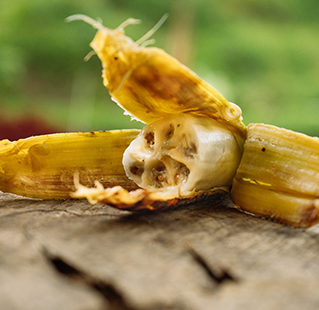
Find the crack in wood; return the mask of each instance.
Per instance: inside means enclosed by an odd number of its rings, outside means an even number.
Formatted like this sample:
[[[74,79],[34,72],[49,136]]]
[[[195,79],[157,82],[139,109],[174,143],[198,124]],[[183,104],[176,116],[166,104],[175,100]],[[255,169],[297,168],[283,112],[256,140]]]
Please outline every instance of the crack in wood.
[[[106,309],[119,310],[138,310],[138,309],[127,305],[122,295],[113,285],[100,280],[96,279],[84,272],[78,269],[70,264],[60,257],[54,256],[45,249],[44,248],[45,256],[53,266],[56,271],[74,281],[82,283],[92,288],[101,294],[107,302],[108,306]],[[151,306],[148,310],[177,310],[186,309],[185,306],[177,305],[162,305],[157,303],[157,304]]]
[[[198,252],[188,243],[186,243],[186,247],[188,251],[190,254],[194,259],[203,269],[212,281],[218,285],[222,284],[226,281],[238,282],[238,279],[235,277],[228,271],[224,268],[213,269],[208,263],[206,259]]]
[[[61,257],[51,254],[47,249],[43,247],[43,251],[44,255],[54,269],[60,274],[74,281],[79,282],[90,287],[102,295],[107,302],[108,307],[105,309],[128,310],[134,310],[133,308],[128,306],[123,297],[121,293],[111,284],[95,278],[88,274],[82,270],[80,270],[71,264]]]

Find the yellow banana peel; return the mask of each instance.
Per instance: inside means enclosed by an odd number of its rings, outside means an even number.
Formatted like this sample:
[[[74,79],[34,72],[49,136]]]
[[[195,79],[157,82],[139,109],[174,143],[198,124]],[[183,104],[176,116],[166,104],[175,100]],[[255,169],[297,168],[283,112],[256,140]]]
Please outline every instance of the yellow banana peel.
[[[98,181],[106,187],[120,185],[130,190],[136,188],[136,184],[127,178],[122,165],[122,154],[134,138],[139,134],[139,130],[116,130],[98,132],[54,134],[41,136],[36,136],[12,142],[5,140],[0,141],[0,191],[8,192],[33,198],[48,199],[61,199],[70,198],[70,193],[75,192],[74,179],[74,173],[78,172],[81,183],[87,186],[94,186],[94,182]]]
[[[274,126],[259,124],[250,124],[247,128],[247,138],[244,145],[244,150],[242,159],[233,182],[231,193],[231,199],[239,209],[259,216],[279,221],[298,227],[308,227],[315,224],[319,221],[319,139]]]

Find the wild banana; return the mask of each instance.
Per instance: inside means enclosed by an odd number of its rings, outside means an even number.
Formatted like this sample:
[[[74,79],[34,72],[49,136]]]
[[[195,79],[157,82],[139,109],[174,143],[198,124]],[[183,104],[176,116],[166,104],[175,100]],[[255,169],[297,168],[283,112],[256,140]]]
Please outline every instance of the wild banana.
[[[240,107],[227,101],[221,94],[186,67],[160,49],[144,47],[146,41],[159,25],[136,42],[124,35],[124,27],[138,22],[131,18],[114,30],[104,27],[101,23],[83,15],[74,15],[67,20],[84,20],[99,30],[90,45],[102,62],[104,85],[108,88],[112,99],[133,117],[148,125],[140,132],[136,130],[52,135],[11,142],[4,140],[0,146],[0,190],[37,198],[66,198],[75,189],[71,196],[77,198],[85,197],[92,203],[104,203],[120,209],[133,210],[166,208],[192,202],[199,199],[209,199],[216,190],[228,191],[232,185],[231,198],[239,209],[256,215],[271,218],[298,227],[307,227],[319,221],[319,140],[272,126],[260,124],[248,125],[248,139],[242,119]],[[136,185],[141,187],[132,191]]]

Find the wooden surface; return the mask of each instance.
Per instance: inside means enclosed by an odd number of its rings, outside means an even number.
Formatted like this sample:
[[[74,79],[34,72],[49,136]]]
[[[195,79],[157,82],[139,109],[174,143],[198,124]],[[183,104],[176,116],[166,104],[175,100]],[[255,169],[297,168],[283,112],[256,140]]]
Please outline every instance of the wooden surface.
[[[100,205],[92,206],[83,200],[47,201],[27,199],[12,195],[0,193],[0,309],[46,310],[55,309],[63,310],[138,309],[154,310],[158,309],[249,309],[319,309],[319,225],[306,230],[294,228],[241,213],[233,208],[227,197],[218,195],[212,202],[159,213],[132,214]]]

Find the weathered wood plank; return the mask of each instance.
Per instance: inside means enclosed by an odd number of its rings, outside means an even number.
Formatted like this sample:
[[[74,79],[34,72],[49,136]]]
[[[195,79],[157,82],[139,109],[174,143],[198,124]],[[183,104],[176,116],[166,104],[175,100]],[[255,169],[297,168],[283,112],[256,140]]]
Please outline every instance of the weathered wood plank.
[[[227,196],[216,196],[214,201],[159,213],[132,214],[100,205],[92,206],[82,200],[48,201],[26,199],[8,194],[0,194],[0,304],[9,309],[181,309],[299,309],[319,309],[319,299],[317,289],[319,285],[319,225],[307,230],[297,229],[242,213],[234,209]]]

